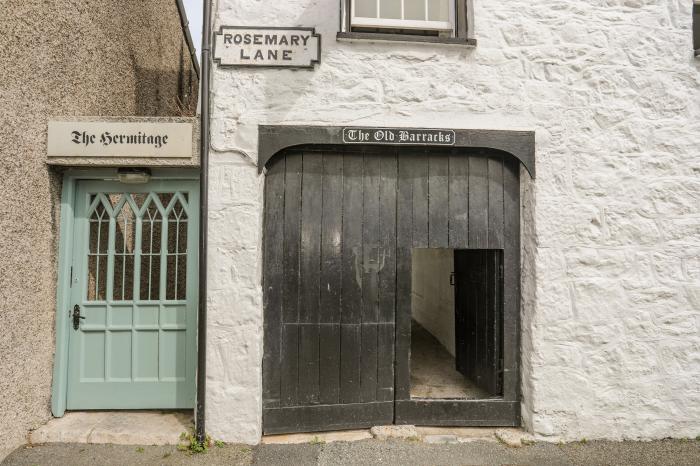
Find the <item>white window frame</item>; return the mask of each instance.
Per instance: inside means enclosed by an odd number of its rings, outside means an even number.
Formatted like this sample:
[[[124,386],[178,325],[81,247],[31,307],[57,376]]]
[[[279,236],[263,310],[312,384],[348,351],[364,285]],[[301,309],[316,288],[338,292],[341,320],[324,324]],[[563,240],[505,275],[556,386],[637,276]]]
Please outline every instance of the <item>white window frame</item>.
[[[448,0],[449,8],[449,21],[412,20],[379,18],[381,5],[382,0],[377,0],[377,18],[359,17],[355,16],[355,0],[351,0],[351,14],[350,23],[351,27],[366,27],[396,29],[410,29],[425,30],[446,31],[455,32],[455,1]],[[401,16],[404,17],[404,2],[407,0],[401,0]],[[428,4],[429,0],[425,0],[426,19],[428,16]]]

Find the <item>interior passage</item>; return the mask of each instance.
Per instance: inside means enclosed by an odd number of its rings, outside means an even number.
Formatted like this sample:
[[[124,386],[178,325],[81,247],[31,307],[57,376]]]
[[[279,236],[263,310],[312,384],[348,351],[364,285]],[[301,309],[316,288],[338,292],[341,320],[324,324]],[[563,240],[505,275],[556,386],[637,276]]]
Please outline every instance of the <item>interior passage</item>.
[[[497,250],[459,250],[444,248],[417,248],[412,250],[412,283],[410,372],[411,398],[432,399],[484,399],[501,394],[502,368],[501,356],[502,352],[502,305],[501,253]]]
[[[447,350],[432,334],[413,319],[411,330],[411,398],[451,399],[483,399],[489,397],[487,392],[476,385],[457,371],[455,358]]]

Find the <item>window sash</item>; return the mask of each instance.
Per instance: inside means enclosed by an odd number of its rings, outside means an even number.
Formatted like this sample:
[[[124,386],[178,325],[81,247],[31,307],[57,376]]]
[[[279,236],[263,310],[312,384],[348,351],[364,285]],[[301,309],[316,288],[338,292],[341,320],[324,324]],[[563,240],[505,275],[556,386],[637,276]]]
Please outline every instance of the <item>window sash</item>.
[[[449,7],[449,21],[414,20],[398,19],[380,18],[381,4],[382,0],[377,0],[377,4],[376,17],[372,18],[366,17],[360,17],[355,15],[356,7],[356,0],[351,0],[351,26],[388,28],[407,29],[439,30],[442,31],[454,31],[454,20],[455,14],[453,1],[448,1]],[[405,0],[401,0],[401,16],[404,17],[405,5]],[[428,4],[429,0],[424,0],[425,4],[425,17],[428,18]]]

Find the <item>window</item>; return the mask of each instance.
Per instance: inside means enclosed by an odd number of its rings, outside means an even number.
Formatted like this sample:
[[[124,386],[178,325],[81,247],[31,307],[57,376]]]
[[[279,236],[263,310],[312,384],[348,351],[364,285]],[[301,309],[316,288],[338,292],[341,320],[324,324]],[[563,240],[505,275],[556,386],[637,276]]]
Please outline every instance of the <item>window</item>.
[[[453,31],[454,4],[448,0],[352,0],[351,11],[351,24],[353,28],[360,27],[369,27],[395,29],[406,29],[430,31]]]
[[[475,41],[469,34],[471,0],[342,0],[341,29],[337,38],[342,39],[396,40],[425,42],[439,42],[474,45]]]

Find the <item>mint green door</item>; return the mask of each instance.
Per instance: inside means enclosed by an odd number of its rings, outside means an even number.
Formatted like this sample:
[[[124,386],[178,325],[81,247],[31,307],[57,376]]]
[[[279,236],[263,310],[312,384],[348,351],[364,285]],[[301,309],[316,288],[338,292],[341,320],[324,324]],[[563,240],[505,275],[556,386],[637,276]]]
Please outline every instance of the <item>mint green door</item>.
[[[194,408],[195,391],[197,308],[198,182],[189,180],[172,180],[133,185],[101,181],[79,181],[76,190],[68,362],[67,409],[161,409]]]

